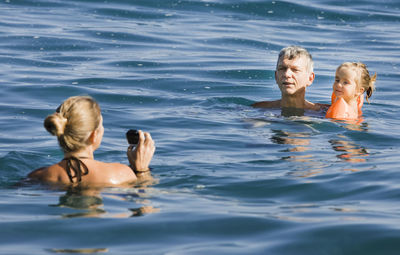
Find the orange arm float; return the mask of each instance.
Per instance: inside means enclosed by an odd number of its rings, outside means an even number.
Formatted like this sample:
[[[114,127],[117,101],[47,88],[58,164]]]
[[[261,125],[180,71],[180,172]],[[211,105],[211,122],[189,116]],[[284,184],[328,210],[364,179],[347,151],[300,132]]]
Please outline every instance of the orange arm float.
[[[356,115],[350,111],[349,107],[345,100],[342,98],[336,98],[335,94],[333,92],[332,94],[331,101],[332,103],[326,114],[325,118],[342,119],[356,119],[363,114],[361,110],[363,103],[364,100],[362,95],[359,96],[357,100],[357,106],[358,114]]]

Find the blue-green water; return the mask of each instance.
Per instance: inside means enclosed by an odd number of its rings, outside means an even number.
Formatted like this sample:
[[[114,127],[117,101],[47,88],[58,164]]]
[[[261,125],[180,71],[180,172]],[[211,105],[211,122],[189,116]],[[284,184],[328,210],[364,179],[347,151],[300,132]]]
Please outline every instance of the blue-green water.
[[[396,1],[239,1],[224,0],[60,1],[7,0],[0,2],[0,244],[0,254],[106,253],[114,254],[398,254],[400,247],[400,200],[399,105],[400,31],[400,3]],[[103,110],[105,133],[103,143],[95,155],[98,160],[126,162],[124,133],[129,127],[150,131],[158,147],[151,167],[159,183],[123,189],[106,189],[92,193],[56,190],[37,185],[14,185],[34,168],[60,161],[62,156],[55,139],[44,130],[41,122],[68,96],[89,94],[98,100]],[[364,61],[378,76],[377,89],[370,103],[363,107],[365,122],[356,126],[325,120],[321,114],[309,113],[303,118],[285,118],[276,110],[253,109],[249,105],[255,101],[278,99],[280,94],[273,77],[277,55],[280,49],[291,44],[305,46],[314,56],[316,79],[307,92],[307,100],[328,104],[335,67],[345,61]]]

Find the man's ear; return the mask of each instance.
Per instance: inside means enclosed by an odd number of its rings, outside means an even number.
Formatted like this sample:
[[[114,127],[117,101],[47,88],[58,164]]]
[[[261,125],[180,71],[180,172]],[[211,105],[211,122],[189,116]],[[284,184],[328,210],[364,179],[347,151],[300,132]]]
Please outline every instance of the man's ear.
[[[315,78],[315,73],[313,72],[312,71],[309,75],[308,80],[309,78],[307,86],[310,86],[313,82]]]

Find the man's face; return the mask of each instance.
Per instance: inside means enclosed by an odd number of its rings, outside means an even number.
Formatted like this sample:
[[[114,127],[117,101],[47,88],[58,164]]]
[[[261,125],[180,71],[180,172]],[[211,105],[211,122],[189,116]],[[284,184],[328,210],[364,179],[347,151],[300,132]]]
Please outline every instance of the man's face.
[[[314,73],[309,73],[307,70],[307,62],[306,57],[302,56],[295,58],[291,59],[285,58],[281,58],[278,63],[277,68],[275,72],[275,78],[278,85],[280,89],[282,94],[293,95],[300,91],[304,91],[307,86],[311,85],[314,79]]]

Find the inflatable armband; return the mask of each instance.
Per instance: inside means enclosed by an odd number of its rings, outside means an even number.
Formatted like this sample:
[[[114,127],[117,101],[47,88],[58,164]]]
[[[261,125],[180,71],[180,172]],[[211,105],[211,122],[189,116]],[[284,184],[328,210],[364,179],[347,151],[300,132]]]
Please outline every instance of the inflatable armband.
[[[362,95],[360,95],[357,99],[357,113],[355,113],[350,109],[348,104],[347,103],[343,98],[339,98],[337,99],[334,93],[332,93],[331,102],[332,103],[327,112],[325,117],[327,118],[342,119],[356,119],[363,114],[362,113],[361,109],[363,104],[364,99]]]

